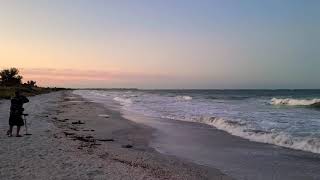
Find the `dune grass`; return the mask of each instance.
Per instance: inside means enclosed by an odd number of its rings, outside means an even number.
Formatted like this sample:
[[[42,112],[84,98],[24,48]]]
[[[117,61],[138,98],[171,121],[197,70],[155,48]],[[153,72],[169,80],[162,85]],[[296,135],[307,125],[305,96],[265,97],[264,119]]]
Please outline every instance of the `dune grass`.
[[[23,95],[28,96],[33,96],[35,95],[47,93],[62,90],[66,90],[63,88],[51,88],[33,87],[1,87],[0,85],[0,99],[9,99],[14,96],[14,92],[18,89],[22,92]]]

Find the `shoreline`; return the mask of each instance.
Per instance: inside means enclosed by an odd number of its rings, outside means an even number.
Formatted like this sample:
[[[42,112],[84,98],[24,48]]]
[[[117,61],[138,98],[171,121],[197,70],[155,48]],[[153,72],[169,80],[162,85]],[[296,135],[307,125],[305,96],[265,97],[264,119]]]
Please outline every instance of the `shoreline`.
[[[157,128],[158,132],[156,136],[153,140],[152,146],[156,148],[161,153],[175,156],[179,158],[199,164],[219,169],[224,173],[236,179],[243,180],[267,180],[271,179],[288,180],[298,180],[302,179],[311,180],[319,179],[320,175],[320,169],[319,165],[320,155],[315,153],[287,148],[265,143],[251,141],[228,133],[228,132],[215,128],[206,124],[168,119],[148,118],[141,115],[129,113],[124,116],[133,121],[149,125],[152,127]]]
[[[153,132],[152,128],[133,122],[122,117],[121,112],[114,111],[96,103],[91,102],[73,94],[72,91],[63,91],[31,97],[31,103],[26,106],[26,111],[31,114],[27,122],[32,122],[30,129],[32,136],[25,136],[21,138],[10,138],[2,136],[3,144],[0,148],[0,155],[4,162],[0,166],[0,177],[7,179],[38,179],[213,179],[226,180],[231,178],[221,173],[219,170],[199,165],[179,159],[173,156],[164,155],[157,152],[148,145]],[[6,129],[7,114],[2,113],[1,117],[1,133]],[[5,101],[0,103],[1,111],[5,112],[9,102]],[[13,149],[23,153],[17,155]]]
[[[99,139],[107,137],[108,147],[116,148],[109,153],[113,160],[135,167],[141,167],[148,171],[151,173],[155,173],[155,176],[160,179],[213,179],[226,180],[231,178],[224,175],[218,170],[179,159],[177,157],[165,155],[158,152],[153,148],[149,144],[153,135],[154,131],[151,127],[126,119],[121,112],[104,106],[104,105],[86,100],[78,95],[73,94],[71,95],[77,97],[76,101],[83,101],[86,105],[86,111],[89,105],[90,106],[95,109],[95,116],[100,115],[100,120],[92,120],[95,122],[82,121],[85,123],[83,128],[96,130],[93,133],[95,138]],[[72,105],[81,106],[81,103]],[[120,149],[124,152],[117,153]],[[124,153],[126,157],[121,157]],[[108,132],[104,131],[108,128]],[[111,144],[109,140],[113,140]],[[97,150],[102,147],[97,147]]]
[[[114,101],[110,98],[99,98],[88,96],[82,96],[100,103],[107,107],[113,108],[121,112],[126,119],[152,127],[155,131],[154,135],[151,142],[151,146],[163,154],[174,156],[187,161],[221,170],[224,173],[236,179],[243,180],[267,180],[271,179],[292,180],[309,179],[311,180],[320,178],[320,168],[318,164],[320,161],[320,154],[287,148],[265,143],[252,141],[231,134],[225,131],[216,128],[207,124],[194,122],[176,120],[165,118],[152,117],[134,112],[126,109],[125,105]]]

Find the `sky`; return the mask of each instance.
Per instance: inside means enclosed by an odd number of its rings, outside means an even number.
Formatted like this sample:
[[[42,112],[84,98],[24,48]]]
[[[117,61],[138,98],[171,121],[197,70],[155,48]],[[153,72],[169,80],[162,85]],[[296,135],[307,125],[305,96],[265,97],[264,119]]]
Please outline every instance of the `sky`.
[[[32,79],[37,81],[39,85],[44,86],[106,88],[115,87],[157,89],[188,89],[241,89],[320,88],[320,0],[271,0],[267,1],[257,0],[72,0],[31,0],[27,1],[11,0],[0,0],[0,68],[18,67],[25,81]]]

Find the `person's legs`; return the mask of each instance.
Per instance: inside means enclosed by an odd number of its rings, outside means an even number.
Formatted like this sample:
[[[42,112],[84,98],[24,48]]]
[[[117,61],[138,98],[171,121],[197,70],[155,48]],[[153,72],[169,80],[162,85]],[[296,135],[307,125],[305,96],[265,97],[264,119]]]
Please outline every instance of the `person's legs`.
[[[17,126],[17,132],[16,136],[19,137],[21,137],[21,135],[19,134],[21,126]]]
[[[13,127],[14,126],[10,125],[9,130],[8,129],[7,134],[8,136],[12,136]]]

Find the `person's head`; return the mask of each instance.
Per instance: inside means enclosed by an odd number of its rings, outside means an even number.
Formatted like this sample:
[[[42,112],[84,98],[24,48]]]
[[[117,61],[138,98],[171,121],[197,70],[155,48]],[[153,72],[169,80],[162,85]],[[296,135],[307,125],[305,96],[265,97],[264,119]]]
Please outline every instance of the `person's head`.
[[[18,90],[15,91],[15,96],[20,96],[21,94],[22,93]]]

